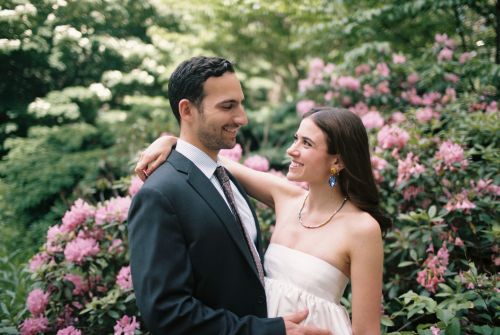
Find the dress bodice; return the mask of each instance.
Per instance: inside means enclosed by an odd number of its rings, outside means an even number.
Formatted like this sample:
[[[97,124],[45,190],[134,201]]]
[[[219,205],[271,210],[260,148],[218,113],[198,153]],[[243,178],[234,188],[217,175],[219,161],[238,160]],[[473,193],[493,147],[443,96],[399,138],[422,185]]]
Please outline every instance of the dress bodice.
[[[331,330],[335,335],[351,335],[351,327],[349,316],[340,301],[349,280],[341,271],[324,260],[306,253],[275,243],[271,243],[266,251],[264,265],[266,273],[265,284],[269,317],[282,316],[299,311],[305,308],[309,309],[309,315],[303,323]]]

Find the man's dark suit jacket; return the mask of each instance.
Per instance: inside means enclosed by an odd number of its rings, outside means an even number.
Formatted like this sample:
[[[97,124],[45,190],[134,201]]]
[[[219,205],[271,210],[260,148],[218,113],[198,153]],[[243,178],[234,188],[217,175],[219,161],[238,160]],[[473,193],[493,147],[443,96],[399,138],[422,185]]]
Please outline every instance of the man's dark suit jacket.
[[[134,197],[129,213],[129,242],[133,285],[139,310],[148,329],[154,334],[170,335],[183,334],[222,335],[226,334],[257,335],[285,335],[284,321],[280,318],[266,318],[267,312],[264,288],[259,280],[257,270],[241,229],[223,199],[208,178],[189,160],[174,150],[166,162],[153,173]],[[261,250],[260,230],[258,229],[258,250]],[[232,178],[242,194],[247,197],[240,185]]]

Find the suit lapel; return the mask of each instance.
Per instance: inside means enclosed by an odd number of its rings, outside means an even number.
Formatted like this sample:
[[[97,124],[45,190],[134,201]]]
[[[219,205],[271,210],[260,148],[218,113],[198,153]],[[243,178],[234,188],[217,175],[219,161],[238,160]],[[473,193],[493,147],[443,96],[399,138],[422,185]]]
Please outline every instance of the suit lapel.
[[[188,175],[187,181],[196,192],[201,196],[217,215],[246,261],[253,270],[257,278],[259,278],[257,270],[243,233],[226,203],[212,183],[193,163],[184,156],[174,150],[169,156],[168,161],[178,170]],[[258,229],[258,240],[260,237],[260,232]],[[255,219],[255,214],[252,209],[252,212]],[[242,193],[245,197],[247,201],[246,194]]]

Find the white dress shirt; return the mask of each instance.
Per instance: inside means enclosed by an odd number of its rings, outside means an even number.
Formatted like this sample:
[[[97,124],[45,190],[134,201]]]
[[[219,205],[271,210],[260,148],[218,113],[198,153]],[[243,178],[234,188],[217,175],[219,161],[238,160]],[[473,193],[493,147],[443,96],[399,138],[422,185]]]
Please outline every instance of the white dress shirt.
[[[228,207],[230,207],[219,182],[214,173],[218,165],[222,165],[220,161],[216,162],[204,152],[195,146],[178,138],[175,150],[183,155],[197,166],[205,176],[209,179],[225,201]],[[254,244],[256,240],[257,234],[256,226],[250,207],[241,193],[231,180],[230,181],[231,187],[235,200],[239,216]]]

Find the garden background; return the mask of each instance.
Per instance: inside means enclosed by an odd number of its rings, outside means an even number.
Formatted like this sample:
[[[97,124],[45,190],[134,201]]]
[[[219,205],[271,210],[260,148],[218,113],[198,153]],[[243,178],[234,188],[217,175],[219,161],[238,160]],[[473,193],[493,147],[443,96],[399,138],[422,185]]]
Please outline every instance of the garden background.
[[[181,60],[197,55],[219,55],[234,61],[246,95],[245,106],[251,123],[239,135],[240,146],[226,154],[254,168],[280,174],[287,171],[286,151],[302,113],[316,105],[342,106],[361,116],[371,138],[373,170],[382,194],[383,207],[394,220],[394,227],[385,237],[383,332],[390,334],[500,334],[498,268],[500,264],[498,208],[500,191],[499,165],[500,2],[491,0],[342,1],[314,0],[200,0],[184,1],[162,0],[0,0],[0,334],[145,334],[131,288],[127,251],[126,216],[131,197],[141,184],[131,174],[140,150],[164,132],[178,132],[165,94],[170,73]],[[273,213],[257,204],[262,227],[267,237],[272,229]],[[342,301],[349,311],[349,289]]]

